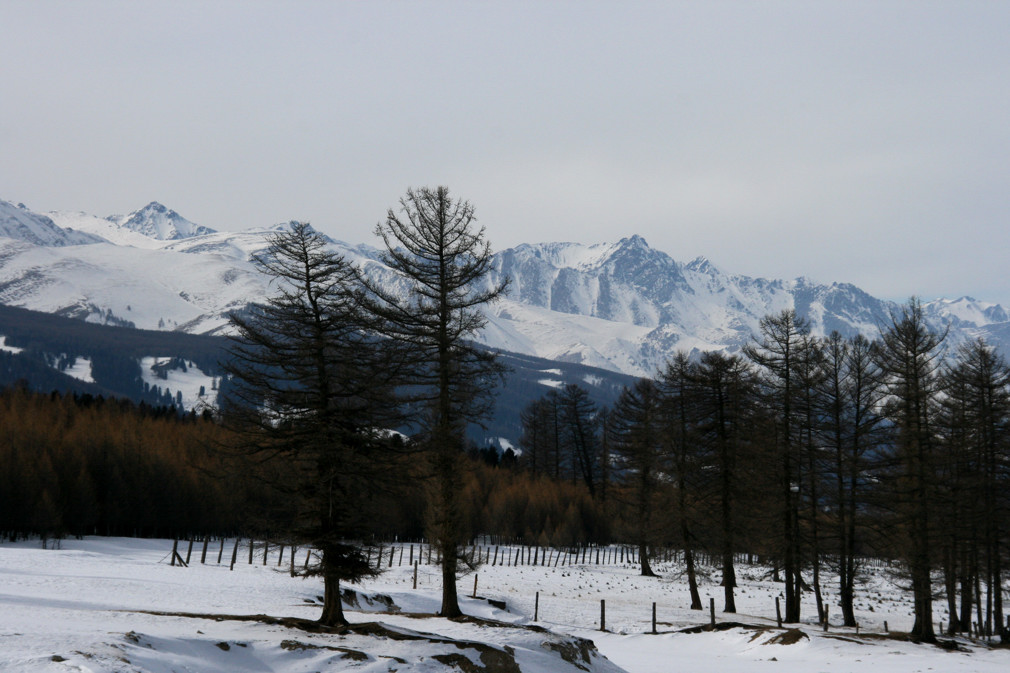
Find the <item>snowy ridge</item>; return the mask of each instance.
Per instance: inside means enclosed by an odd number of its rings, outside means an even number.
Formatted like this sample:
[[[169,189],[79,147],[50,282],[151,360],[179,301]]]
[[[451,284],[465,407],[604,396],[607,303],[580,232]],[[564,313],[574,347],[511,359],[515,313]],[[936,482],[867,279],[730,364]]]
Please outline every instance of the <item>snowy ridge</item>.
[[[29,210],[22,204],[15,205],[9,202],[0,200],[0,237],[18,240],[38,246],[54,247],[91,244],[101,241],[99,237],[80,231],[59,226],[49,217]]]
[[[490,282],[511,278],[510,295],[487,310],[488,324],[480,339],[494,348],[567,362],[579,363],[638,376],[654,374],[678,349],[693,352],[718,349],[734,352],[754,336],[762,317],[792,308],[810,320],[815,333],[876,336],[898,306],[872,297],[849,283],[822,284],[806,278],[771,280],[727,273],[702,256],[684,264],[651,247],[638,235],[609,244],[551,243],[525,244],[496,253]],[[157,202],[123,217],[101,218],[81,213],[56,212],[45,216],[0,200],[0,303],[106,323],[198,333],[219,333],[228,328],[228,314],[270,294],[268,280],[257,271],[250,258],[267,247],[270,236],[291,226],[289,222],[236,232],[217,231],[193,223]],[[1010,313],[1000,305],[965,297],[923,303],[927,319],[938,329],[950,328],[950,345],[978,335],[1003,348],[1010,346]],[[329,240],[333,250],[362,267],[366,273],[390,288],[406,291],[406,284],[381,263],[377,248]]]

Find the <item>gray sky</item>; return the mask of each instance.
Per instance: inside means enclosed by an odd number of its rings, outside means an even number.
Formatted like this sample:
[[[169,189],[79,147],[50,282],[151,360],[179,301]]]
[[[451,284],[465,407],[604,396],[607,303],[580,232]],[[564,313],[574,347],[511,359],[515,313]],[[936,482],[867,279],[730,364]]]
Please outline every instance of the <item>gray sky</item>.
[[[853,282],[872,294],[895,299],[966,295],[1010,305],[1010,1],[678,2],[249,2],[0,0],[0,197],[40,210],[81,210],[100,215],[128,212],[156,199],[199,224],[229,230],[299,218],[344,241],[376,243],[371,230],[409,186],[445,184],[472,203],[495,248],[540,241],[605,242],[635,233],[682,262],[704,254],[726,271],[759,276]]]

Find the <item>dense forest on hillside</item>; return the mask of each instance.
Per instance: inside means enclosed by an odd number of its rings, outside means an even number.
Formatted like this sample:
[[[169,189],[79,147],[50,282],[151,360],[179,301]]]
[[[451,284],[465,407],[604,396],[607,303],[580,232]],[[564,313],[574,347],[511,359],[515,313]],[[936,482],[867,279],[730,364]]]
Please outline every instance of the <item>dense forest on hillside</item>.
[[[114,397],[154,406],[175,405],[175,397],[164,390],[145,389],[139,365],[140,357],[151,356],[192,362],[205,374],[216,378],[225,392],[229,383],[222,369],[228,358],[228,338],[221,336],[196,335],[180,332],[137,330],[132,328],[87,323],[82,320],[0,305],[0,331],[6,346],[25,350],[19,353],[0,350],[0,387],[17,385],[38,392]],[[474,425],[469,428],[469,439],[479,444],[501,446],[500,437],[513,443],[518,439],[515,421],[523,407],[544,393],[546,379],[559,386],[570,382],[582,383],[597,404],[608,406],[614,402],[623,387],[633,381],[633,377],[572,363],[560,363],[518,354],[503,353],[499,356],[509,371],[496,397],[493,415],[482,426]],[[91,360],[93,382],[86,382],[65,374],[65,368],[73,359],[83,357]]]

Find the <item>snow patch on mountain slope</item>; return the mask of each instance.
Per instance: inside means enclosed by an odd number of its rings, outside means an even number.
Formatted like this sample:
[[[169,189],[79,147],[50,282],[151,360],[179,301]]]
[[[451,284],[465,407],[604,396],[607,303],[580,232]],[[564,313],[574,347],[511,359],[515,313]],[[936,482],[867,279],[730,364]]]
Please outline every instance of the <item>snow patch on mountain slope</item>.
[[[181,395],[181,408],[186,411],[195,409],[199,411],[216,403],[216,391],[214,391],[214,377],[207,375],[192,362],[184,362],[185,368],[173,365],[172,358],[164,357],[143,357],[140,362],[143,381],[152,387],[160,387],[162,391],[169,390],[174,398]]]
[[[81,381],[88,383],[95,383],[92,373],[92,362],[89,358],[78,356],[75,360],[74,364],[68,367],[63,373]]]
[[[6,345],[6,336],[0,334],[0,351],[16,354],[23,352],[24,349],[12,346]]]
[[[558,320],[555,312],[540,307],[523,304],[506,299],[488,309],[489,327],[480,335],[481,341],[491,346],[553,360],[578,363],[616,371],[637,371],[639,366],[633,359],[634,355],[627,345],[647,335],[648,328],[628,323],[621,323],[588,316],[567,315],[565,320]],[[505,345],[501,345],[498,339],[505,336]]]

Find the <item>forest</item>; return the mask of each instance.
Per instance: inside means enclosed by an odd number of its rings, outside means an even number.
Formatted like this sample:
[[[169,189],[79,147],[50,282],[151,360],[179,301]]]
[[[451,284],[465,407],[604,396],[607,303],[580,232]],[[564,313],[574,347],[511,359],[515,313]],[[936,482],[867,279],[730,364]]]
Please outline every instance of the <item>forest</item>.
[[[1002,635],[1002,567],[1007,555],[1010,367],[983,342],[967,342],[946,353],[941,336],[922,324],[913,301],[879,339],[810,336],[803,321],[790,312],[764,319],[762,336],[741,354],[707,353],[693,359],[678,353],[663,371],[626,388],[612,408],[597,408],[578,385],[552,390],[529,405],[515,421],[523,427],[519,456],[470,444],[459,461],[466,536],[487,535],[544,546],[565,547],[620,542],[637,544],[646,573],[650,557],[670,548],[683,552],[694,595],[694,559],[701,554],[722,564],[726,611],[733,610],[733,559],[746,553],[775,566],[796,591],[828,592],[826,577],[836,584],[846,621],[851,616],[862,562],[869,558],[902,560],[914,591],[917,571],[929,592],[948,602],[952,631],[966,630],[973,620]],[[6,537],[37,535],[46,538],[87,534],[180,537],[241,534],[284,540],[295,510],[286,494],[254,464],[223,451],[230,428],[212,415],[182,415],[175,409],[82,395],[38,394],[13,386],[0,395],[0,529]],[[359,504],[368,515],[367,542],[426,537],[424,469],[415,452],[404,447],[394,459],[402,479],[365,489]]]

